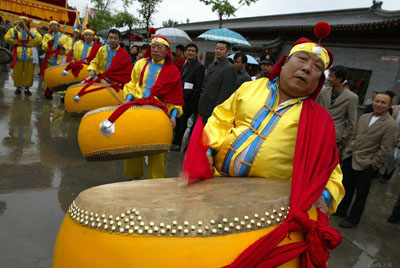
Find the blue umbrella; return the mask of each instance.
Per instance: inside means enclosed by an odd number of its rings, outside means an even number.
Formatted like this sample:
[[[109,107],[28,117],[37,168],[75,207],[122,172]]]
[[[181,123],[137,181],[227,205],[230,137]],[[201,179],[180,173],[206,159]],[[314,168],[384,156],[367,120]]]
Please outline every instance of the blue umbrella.
[[[250,55],[246,55],[247,59],[247,63],[250,64],[252,64],[259,65],[259,64],[255,58]],[[232,54],[228,56],[229,58],[234,59],[234,55],[236,54]]]
[[[223,41],[232,44],[237,44],[245,46],[251,46],[249,42],[241,35],[238,33],[225,28],[223,29],[212,29],[205,32],[199,36],[197,37],[199,38],[207,40],[216,41]]]

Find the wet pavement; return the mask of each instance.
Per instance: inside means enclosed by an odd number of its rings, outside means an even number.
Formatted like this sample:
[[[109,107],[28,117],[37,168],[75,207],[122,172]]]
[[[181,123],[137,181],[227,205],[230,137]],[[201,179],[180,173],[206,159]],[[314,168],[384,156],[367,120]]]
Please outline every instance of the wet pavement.
[[[15,95],[12,80],[9,73],[2,72],[0,76],[0,242],[0,268],[51,267],[53,251],[58,229],[69,205],[81,191],[97,185],[128,180],[123,171],[123,161],[95,162],[88,162],[82,157],[78,147],[77,134],[80,118],[69,116],[64,110],[57,95],[50,101],[43,98],[42,82],[36,77],[32,90],[33,96]],[[389,224],[387,220],[400,190],[400,176],[396,173],[388,184],[382,184],[377,180],[373,181],[369,198],[361,223],[355,229],[340,229],[343,236],[343,243],[331,255],[329,267],[400,267],[400,224]],[[172,152],[167,154],[167,177],[175,177],[179,174],[181,162],[178,153]],[[342,218],[331,217],[331,224],[336,227]]]

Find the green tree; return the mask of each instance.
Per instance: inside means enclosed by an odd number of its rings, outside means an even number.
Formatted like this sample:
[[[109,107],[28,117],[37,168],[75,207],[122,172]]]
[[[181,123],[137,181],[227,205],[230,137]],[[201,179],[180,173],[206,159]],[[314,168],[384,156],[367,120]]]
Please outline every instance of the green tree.
[[[167,20],[169,21],[163,21],[162,23],[162,27],[166,28],[169,27],[175,27],[173,26],[180,23],[177,21],[175,21],[171,19]]]
[[[111,28],[114,24],[114,19],[113,15],[111,11],[111,7],[115,2],[115,0],[90,0],[90,1],[94,6],[90,8],[95,12],[96,16],[96,18],[92,18],[90,15],[88,21],[89,23],[91,28],[95,29],[97,31]]]
[[[138,1],[140,5],[140,9],[138,10],[141,18],[141,22],[144,27],[145,27],[147,36],[149,39],[149,29],[152,22],[152,17],[157,11],[156,9],[158,5],[163,1],[161,0],[136,0]]]
[[[131,5],[133,1],[131,0],[125,0],[123,1],[124,11],[116,13],[114,17],[114,25],[119,28],[125,27],[126,25],[129,29],[129,31],[128,38],[129,46],[130,48],[131,41],[130,36],[132,32],[134,25],[138,25],[139,23],[139,19],[135,17],[131,14],[128,11],[130,5]]]
[[[222,28],[223,21],[224,17],[228,18],[231,16],[235,16],[235,12],[244,5],[245,5],[249,6],[251,3],[255,3],[259,0],[241,0],[239,1],[239,5],[240,6],[236,7],[231,4],[230,4],[228,0],[199,0],[209,6],[210,4],[212,11],[217,13],[219,18],[219,28]]]

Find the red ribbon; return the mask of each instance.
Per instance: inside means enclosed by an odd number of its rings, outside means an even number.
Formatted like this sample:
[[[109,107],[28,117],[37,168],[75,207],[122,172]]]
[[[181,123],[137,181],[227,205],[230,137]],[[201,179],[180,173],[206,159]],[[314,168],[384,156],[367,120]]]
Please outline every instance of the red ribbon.
[[[27,39],[19,39],[19,35],[17,34],[16,38],[19,43],[20,41],[21,45],[14,45],[13,48],[13,60],[11,64],[10,65],[11,69],[13,69],[15,65],[17,58],[17,48],[20,47],[27,47],[26,45],[22,45],[22,43],[27,42],[28,44],[29,40],[29,35]]]

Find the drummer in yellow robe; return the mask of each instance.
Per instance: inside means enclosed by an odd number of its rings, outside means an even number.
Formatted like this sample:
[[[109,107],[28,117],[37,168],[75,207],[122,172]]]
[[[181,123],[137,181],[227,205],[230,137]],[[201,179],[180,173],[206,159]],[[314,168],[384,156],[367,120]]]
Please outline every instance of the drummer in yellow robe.
[[[63,63],[63,56],[65,61],[66,54],[72,47],[72,38],[64,34],[60,30],[60,26],[58,22],[53,20],[49,22],[50,32],[45,34],[42,41],[42,48],[45,52],[45,57],[42,64],[40,73],[42,77],[45,70],[49,67],[57,65]],[[51,99],[53,91],[52,91],[45,86],[45,98]]]
[[[88,28],[83,31],[83,34],[84,40],[80,40],[76,42],[73,46],[72,53],[72,61],[75,62],[82,60],[83,60],[89,56],[94,44],[94,31]]]
[[[293,163],[300,116],[304,100],[319,90],[322,84],[320,79],[328,65],[330,58],[326,51],[320,55],[318,49],[313,49],[316,43],[303,43],[293,47],[280,72],[279,76],[272,81],[267,78],[261,78],[255,81],[245,83],[223,103],[215,108],[205,127],[206,132],[210,139],[210,148],[208,152],[209,161],[215,166],[215,172],[224,175],[234,176],[275,178],[287,180],[291,180],[293,171]],[[325,213],[334,213],[344,194],[344,189],[342,183],[342,174],[339,164],[333,171],[322,195],[315,205]]]
[[[127,101],[131,101],[135,99],[139,99],[147,97],[151,94],[151,89],[157,82],[158,75],[163,68],[176,69],[176,72],[180,72],[171,62],[170,44],[167,40],[161,37],[156,37],[152,39],[151,46],[145,54],[144,57],[136,62],[132,71],[132,81],[124,85],[124,93]],[[166,173],[166,162],[165,153],[153,155],[148,156],[148,178],[164,178]],[[125,174],[130,178],[138,178],[144,175],[144,158],[141,157],[125,160]],[[182,106],[165,103],[161,103],[167,107],[172,127],[176,127],[176,118],[183,114]],[[142,83],[140,83],[141,77],[142,75]],[[176,81],[180,83],[182,81]]]
[[[21,88],[24,87],[24,91],[25,95],[33,95],[29,90],[33,83],[34,69],[32,47],[35,47],[41,44],[42,38],[41,34],[35,29],[30,29],[30,19],[24,14],[20,16],[16,26],[9,29],[5,35],[5,39],[7,43],[14,46],[13,51],[14,56],[14,60],[11,65],[13,68],[13,76],[14,84],[16,88],[15,93],[17,95],[21,94]]]

